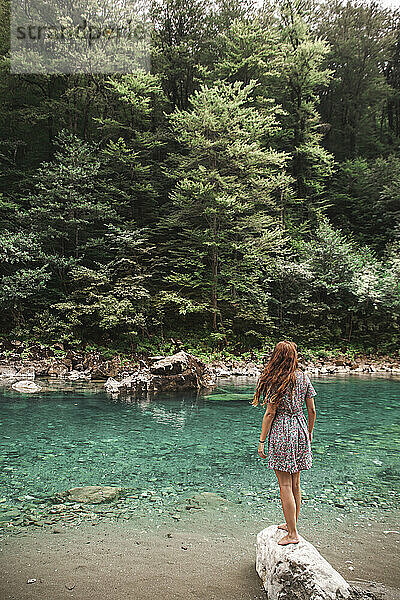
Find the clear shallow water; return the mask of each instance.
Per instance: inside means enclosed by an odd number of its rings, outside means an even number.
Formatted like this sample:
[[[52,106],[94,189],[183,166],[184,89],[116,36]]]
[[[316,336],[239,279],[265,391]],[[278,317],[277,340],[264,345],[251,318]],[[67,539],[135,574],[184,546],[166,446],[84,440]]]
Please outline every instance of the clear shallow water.
[[[251,406],[255,381],[249,380],[236,384],[225,380],[210,394],[161,395],[151,400],[139,400],[129,403],[109,397],[100,385],[49,382],[38,394],[24,395],[5,388],[0,389],[0,468],[0,511],[27,502],[46,498],[72,487],[88,485],[115,485],[123,487],[123,504],[128,507],[145,506],[147,511],[160,512],[175,505],[179,499],[203,492],[214,492],[242,506],[248,512],[261,510],[266,501],[279,504],[279,493],[275,474],[258,455],[258,443],[264,408]],[[383,509],[400,508],[400,381],[391,378],[315,378],[317,417],[312,445],[314,461],[311,470],[302,472],[303,499],[312,505],[349,507],[358,505]]]

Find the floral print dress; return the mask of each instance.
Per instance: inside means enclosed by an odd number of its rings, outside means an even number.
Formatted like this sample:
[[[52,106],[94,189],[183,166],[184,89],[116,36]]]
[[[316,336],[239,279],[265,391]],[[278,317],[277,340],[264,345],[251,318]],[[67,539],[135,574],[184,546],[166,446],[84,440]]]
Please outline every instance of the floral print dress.
[[[268,434],[267,467],[292,473],[309,469],[312,465],[312,454],[307,421],[302,409],[303,403],[307,397],[316,396],[316,392],[308,376],[299,369],[296,373],[296,383],[291,398],[291,390],[287,391],[280,401]]]

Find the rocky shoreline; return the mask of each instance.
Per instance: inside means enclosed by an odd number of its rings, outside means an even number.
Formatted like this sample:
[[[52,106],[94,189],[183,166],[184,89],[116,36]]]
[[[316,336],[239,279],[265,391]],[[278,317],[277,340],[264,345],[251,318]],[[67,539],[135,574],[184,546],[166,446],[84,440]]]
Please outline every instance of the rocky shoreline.
[[[301,361],[298,366],[304,371],[315,376],[324,375],[349,374],[387,374],[400,375],[400,359],[380,359],[360,358],[353,361],[342,359],[337,359],[331,362],[326,360],[306,361]],[[258,377],[262,370],[265,363],[253,361],[241,361],[213,361],[210,366],[214,369],[217,377],[246,376]]]
[[[110,359],[106,359],[99,353],[90,353],[82,354],[71,351],[61,356],[25,357],[17,352],[7,356],[0,354],[0,381],[4,384],[10,382],[15,390],[28,393],[42,389],[33,380],[44,377],[78,381],[103,380],[107,392],[111,394],[122,394],[137,395],[189,389],[212,388],[217,384],[219,378],[240,377],[258,377],[268,359],[268,355],[261,360],[244,360],[240,359],[203,361],[191,354],[181,351],[169,356],[150,356],[145,358],[128,360],[117,355]],[[395,357],[372,357],[362,356],[350,360],[347,356],[338,356],[334,360],[322,359],[306,360],[300,356],[300,368],[311,375],[318,376],[361,374],[395,376],[400,375],[400,359]]]

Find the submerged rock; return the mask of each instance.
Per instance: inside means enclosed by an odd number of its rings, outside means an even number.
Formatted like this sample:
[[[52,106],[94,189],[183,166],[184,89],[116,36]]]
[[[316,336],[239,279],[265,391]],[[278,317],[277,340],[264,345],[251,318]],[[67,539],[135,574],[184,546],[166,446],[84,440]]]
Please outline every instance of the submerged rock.
[[[21,380],[23,381],[18,381],[12,385],[12,388],[17,391],[24,393],[32,393],[37,392],[41,390],[41,386],[37,385],[34,381],[28,380]]]
[[[138,395],[163,391],[176,391],[190,389],[199,389],[205,387],[209,387],[215,384],[216,378],[214,371],[199,359],[192,355],[183,351],[181,351],[171,356],[162,358],[156,357],[159,360],[151,361],[150,367],[145,364],[135,372],[126,376],[120,382],[113,378],[109,378],[104,385],[107,392],[114,394],[132,393]]]
[[[274,524],[263,530],[257,535],[256,550],[256,571],[261,579],[269,600],[354,600],[364,598],[377,599],[375,595],[349,584],[321,555],[314,546],[299,535],[300,543],[281,546],[277,542],[287,533],[279,529]]]
[[[64,494],[68,500],[80,503],[91,503],[96,504],[113,500],[118,498],[119,493],[122,489],[121,487],[107,486],[85,486],[81,487],[77,487],[67,490]]]
[[[205,491],[203,492],[197,493],[183,500],[184,503],[191,508],[198,508],[217,509],[232,506],[233,503],[229,500],[225,498],[214,492],[209,492]]]

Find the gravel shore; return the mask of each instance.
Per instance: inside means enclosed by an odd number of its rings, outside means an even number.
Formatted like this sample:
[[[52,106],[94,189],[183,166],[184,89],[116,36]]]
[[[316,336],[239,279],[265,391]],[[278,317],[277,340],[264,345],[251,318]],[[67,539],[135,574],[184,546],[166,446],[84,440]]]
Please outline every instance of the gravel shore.
[[[279,512],[269,511],[265,516],[253,521],[236,521],[233,516],[219,511],[203,511],[194,515],[189,513],[178,522],[162,518],[100,524],[96,526],[86,524],[57,528],[51,527],[23,532],[18,535],[3,535],[0,541],[0,567],[2,574],[0,585],[1,600],[63,600],[67,598],[90,600],[105,598],[112,600],[153,600],[156,596],[169,600],[187,600],[191,598],[206,600],[265,600],[265,595],[255,570],[255,541],[258,531],[283,519]],[[383,600],[400,600],[399,515],[394,513],[372,517],[370,513],[350,514],[345,520],[337,521],[334,510],[317,517],[307,506],[298,524],[299,530],[347,580],[366,590],[372,591]]]

